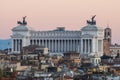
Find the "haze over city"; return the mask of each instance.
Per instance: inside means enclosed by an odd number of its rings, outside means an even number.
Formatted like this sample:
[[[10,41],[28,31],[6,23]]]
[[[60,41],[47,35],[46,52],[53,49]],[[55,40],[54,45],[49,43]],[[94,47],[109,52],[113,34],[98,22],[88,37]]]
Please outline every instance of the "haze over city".
[[[56,28],[57,27],[62,26],[66,27],[67,30],[79,30],[83,27],[86,26],[86,20],[88,20],[90,19],[92,15],[96,15],[97,26],[103,27],[106,28],[108,24],[109,26],[112,30],[112,42],[115,43],[120,43],[119,29],[120,21],[119,23],[120,15],[120,8],[119,10],[120,4],[120,0],[0,0],[0,39],[5,39],[10,38],[10,36],[12,33],[11,29],[16,26],[17,26],[17,21],[22,19],[23,16],[27,16],[26,20],[27,20],[29,26],[33,27],[36,30],[52,30]]]

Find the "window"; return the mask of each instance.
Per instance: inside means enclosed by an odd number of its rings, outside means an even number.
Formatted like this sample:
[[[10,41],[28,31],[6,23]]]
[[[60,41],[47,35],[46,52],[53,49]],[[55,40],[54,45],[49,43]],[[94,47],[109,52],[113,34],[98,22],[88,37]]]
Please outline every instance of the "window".
[[[98,63],[97,59],[96,58],[96,63]]]
[[[34,59],[37,60],[38,58],[38,56],[34,56]]]

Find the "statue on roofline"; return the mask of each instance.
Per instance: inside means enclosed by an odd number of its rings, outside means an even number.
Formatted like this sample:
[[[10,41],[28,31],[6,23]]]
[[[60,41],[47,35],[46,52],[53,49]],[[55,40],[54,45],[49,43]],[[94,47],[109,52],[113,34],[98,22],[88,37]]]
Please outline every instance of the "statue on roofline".
[[[93,16],[92,16],[91,20],[87,20],[87,24],[94,25],[96,25],[96,21],[93,19],[97,16],[95,15]]]
[[[23,25],[27,25],[27,22],[25,21],[26,17],[27,16],[23,17],[23,21],[21,22],[22,21],[17,21],[17,24]]]

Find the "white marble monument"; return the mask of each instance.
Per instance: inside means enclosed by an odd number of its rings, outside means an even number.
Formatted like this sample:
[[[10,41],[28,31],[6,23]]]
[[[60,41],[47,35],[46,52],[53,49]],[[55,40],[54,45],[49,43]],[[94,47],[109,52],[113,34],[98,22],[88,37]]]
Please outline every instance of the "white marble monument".
[[[103,54],[103,46],[104,30],[103,28],[96,26],[96,21],[94,20],[95,16],[94,16],[90,19],[92,20],[87,20],[87,25],[85,26],[80,30],[73,31],[65,30],[65,27],[59,27],[55,30],[47,31],[36,31],[32,28],[28,26],[26,21],[25,20],[26,17],[23,17],[23,21],[18,21],[18,26],[13,28],[12,31],[12,37],[11,35],[12,41],[12,53],[20,53],[20,52],[22,49],[22,47],[30,45],[37,45],[44,46],[48,48],[50,53],[62,53],[71,51],[75,51],[80,53],[82,55],[95,55],[102,56]]]

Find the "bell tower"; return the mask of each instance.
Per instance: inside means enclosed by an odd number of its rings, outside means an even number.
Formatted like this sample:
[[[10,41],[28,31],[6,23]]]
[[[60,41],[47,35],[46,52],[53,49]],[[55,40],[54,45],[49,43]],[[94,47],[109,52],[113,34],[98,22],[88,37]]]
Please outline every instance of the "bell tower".
[[[111,34],[111,30],[108,26],[106,29],[105,27],[104,34],[104,40],[105,38],[108,42],[110,46],[111,45],[111,41],[112,35]]]

